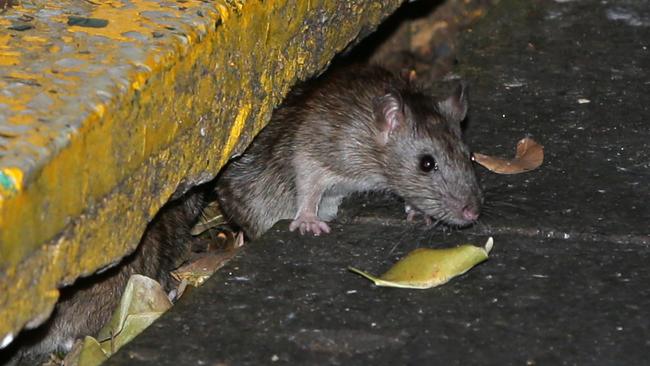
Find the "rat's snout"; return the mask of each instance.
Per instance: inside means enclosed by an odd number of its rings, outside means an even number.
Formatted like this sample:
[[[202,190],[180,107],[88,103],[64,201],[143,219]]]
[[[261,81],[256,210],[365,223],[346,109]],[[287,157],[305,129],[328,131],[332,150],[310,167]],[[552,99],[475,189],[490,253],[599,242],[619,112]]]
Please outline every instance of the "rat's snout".
[[[448,206],[452,215],[451,223],[462,226],[471,225],[479,219],[481,208],[481,199],[478,194],[469,194],[461,199],[448,201]]]
[[[467,205],[463,207],[462,212],[462,218],[468,221],[472,221],[472,222],[477,220],[479,216],[479,208],[473,205]]]
[[[480,200],[470,199],[458,200],[450,199],[446,201],[446,213],[442,215],[447,217],[443,220],[449,224],[460,226],[462,227],[470,225],[477,221],[480,215]]]
[[[463,219],[470,223],[476,222],[479,218],[481,210],[483,199],[480,189],[476,184],[475,188],[470,195],[466,197],[465,205],[461,208],[461,214]]]

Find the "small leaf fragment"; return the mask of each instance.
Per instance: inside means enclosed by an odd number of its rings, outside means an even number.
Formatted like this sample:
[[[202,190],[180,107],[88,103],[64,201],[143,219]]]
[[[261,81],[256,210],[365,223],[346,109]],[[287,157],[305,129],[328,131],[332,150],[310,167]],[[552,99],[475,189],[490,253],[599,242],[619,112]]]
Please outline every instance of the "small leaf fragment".
[[[499,174],[517,174],[533,170],[539,167],[543,162],[544,157],[543,146],[532,139],[527,137],[520,140],[517,144],[515,157],[512,159],[507,159],[481,154],[475,152],[472,159],[489,170]]]
[[[486,260],[493,246],[493,238],[489,237],[484,247],[479,247],[469,244],[465,244],[454,248],[440,249],[420,248],[413,251],[399,261],[385,273],[379,277],[374,276],[355,268],[350,267],[349,270],[363,276],[372,281],[378,286],[422,289],[426,289],[442,285],[457,276],[462,275],[477,264]]]
[[[211,202],[203,209],[199,220],[192,229],[190,233],[194,236],[200,235],[202,233],[212,228],[223,226],[228,224],[228,221],[225,216],[221,211],[218,201]]]
[[[230,238],[232,238],[232,242],[228,243],[226,250],[214,251],[203,253],[189,263],[171,272],[172,277],[182,283],[184,282],[195,287],[198,287],[213,274],[227,263],[238,253],[244,244],[244,236],[242,232],[235,234],[230,232]]]
[[[237,250],[233,250],[222,253],[207,253],[203,256],[192,262],[179,268],[171,273],[173,277],[180,282],[185,281],[189,284],[195,287],[198,287],[213,274],[222,267],[240,251]]]
[[[10,8],[14,5],[14,1],[12,0],[0,0],[0,11],[3,11]]]

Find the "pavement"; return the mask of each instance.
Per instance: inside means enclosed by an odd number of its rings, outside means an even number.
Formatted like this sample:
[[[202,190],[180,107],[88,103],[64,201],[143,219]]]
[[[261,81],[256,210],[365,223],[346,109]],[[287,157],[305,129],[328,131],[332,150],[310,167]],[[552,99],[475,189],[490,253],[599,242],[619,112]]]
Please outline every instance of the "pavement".
[[[650,354],[650,267],[647,262],[650,257],[650,135],[647,92],[650,84],[650,1],[531,1],[503,0],[463,36],[456,71],[471,83],[471,109],[466,134],[473,151],[510,156],[518,139],[530,135],[545,146],[545,163],[536,171],[513,176],[495,175],[477,166],[486,194],[486,206],[480,223],[466,230],[446,230],[405,223],[402,204],[395,198],[368,194],[346,201],[330,235],[315,238],[288,232],[288,222],[281,222],[257,241],[247,244],[243,252],[213,276],[204,286],[191,292],[150,328],[106,363],[111,365],[371,364],[510,365],[645,365]],[[346,270],[349,265],[379,274],[399,258],[417,247],[447,247],[466,242],[481,244],[491,235],[496,241],[489,260],[443,286],[428,290],[383,289]]]

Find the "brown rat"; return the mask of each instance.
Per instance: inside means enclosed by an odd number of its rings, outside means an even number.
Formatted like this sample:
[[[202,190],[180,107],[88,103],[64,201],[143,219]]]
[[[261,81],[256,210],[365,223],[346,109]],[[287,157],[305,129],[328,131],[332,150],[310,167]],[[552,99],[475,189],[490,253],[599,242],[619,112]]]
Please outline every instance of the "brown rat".
[[[378,66],[369,66],[348,69],[325,76],[293,91],[276,111],[267,127],[257,136],[243,155],[230,162],[217,180],[217,195],[223,211],[251,237],[257,237],[281,219],[293,219],[289,229],[318,234],[330,232],[327,222],[335,217],[341,200],[352,193],[363,191],[392,191],[405,199],[409,216],[413,216],[414,210],[452,225],[464,226],[473,223],[480,215],[481,193],[471,162],[469,150],[462,140],[460,123],[465,117],[467,109],[466,91],[463,85],[449,98],[438,102],[412,83]]]

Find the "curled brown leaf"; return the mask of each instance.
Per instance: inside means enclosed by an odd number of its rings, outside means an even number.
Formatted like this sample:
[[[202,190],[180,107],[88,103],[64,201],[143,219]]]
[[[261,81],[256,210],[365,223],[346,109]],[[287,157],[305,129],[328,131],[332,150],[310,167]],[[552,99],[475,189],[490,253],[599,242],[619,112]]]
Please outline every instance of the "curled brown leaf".
[[[543,146],[530,138],[527,137],[520,140],[517,144],[515,157],[512,159],[507,159],[476,153],[474,155],[473,160],[493,172],[500,174],[517,174],[533,170],[539,167],[543,162],[544,155]]]

